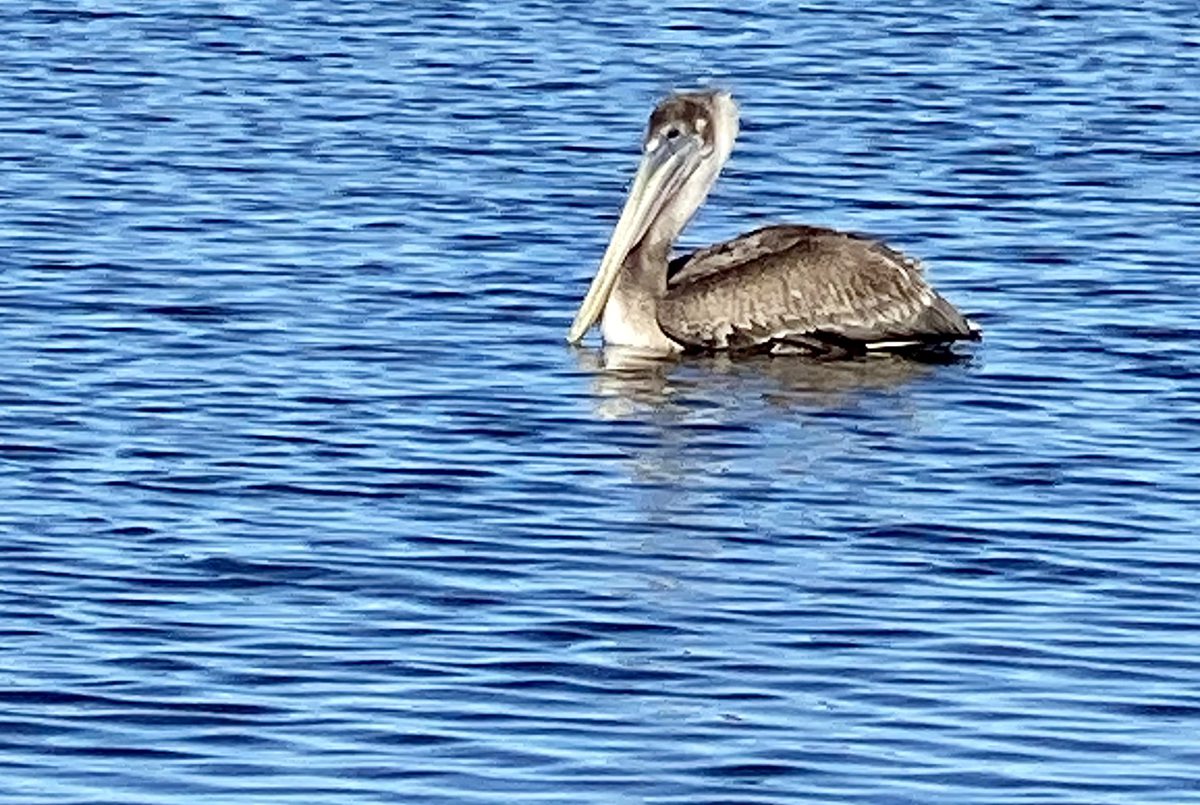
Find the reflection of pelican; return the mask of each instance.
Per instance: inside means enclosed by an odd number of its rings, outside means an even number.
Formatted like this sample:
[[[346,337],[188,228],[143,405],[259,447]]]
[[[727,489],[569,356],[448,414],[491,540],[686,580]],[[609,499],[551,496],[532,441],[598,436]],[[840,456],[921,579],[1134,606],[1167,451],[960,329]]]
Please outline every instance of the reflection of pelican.
[[[576,354],[581,368],[592,374],[599,414],[604,418],[622,418],[652,410],[710,411],[731,406],[740,410],[747,401],[765,403],[774,408],[819,411],[836,410],[854,406],[877,395],[896,391],[931,374],[937,364],[964,364],[967,360],[949,353],[922,353],[911,357],[877,354],[850,360],[828,361],[795,356],[774,357],[760,354],[734,360],[722,352],[683,364],[659,360],[620,347],[603,351],[581,350]]]
[[[661,354],[689,351],[755,350],[841,356],[876,350],[908,350],[979,338],[980,330],[926,283],[919,263],[869,238],[828,229],[793,225],[771,226],[669,261],[672,245],[705,198],[732,149],[738,129],[737,105],[726,91],[708,91],[672,95],[661,102],[650,116],[641,164],[605,254],[567,337],[575,344],[600,317],[605,342]]]

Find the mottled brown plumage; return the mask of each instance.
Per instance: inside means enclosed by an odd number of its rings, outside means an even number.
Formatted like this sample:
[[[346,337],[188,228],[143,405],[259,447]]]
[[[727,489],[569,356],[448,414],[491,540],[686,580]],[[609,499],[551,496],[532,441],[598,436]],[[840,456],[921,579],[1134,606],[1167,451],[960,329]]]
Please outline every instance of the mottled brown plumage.
[[[605,256],[567,338],[574,343],[601,316],[604,341],[654,353],[689,351],[784,351],[830,356],[853,355],[875,350],[904,351],[942,347],[955,341],[979,339],[981,331],[927,284],[920,263],[868,237],[821,228],[795,225],[770,226],[668,262],[671,246],[702,203],[731,150],[738,129],[737,108],[727,92],[698,92],[672,95],[659,104],[650,117],[644,141],[645,155]]]
[[[896,350],[942,345],[957,340],[979,338],[979,330],[926,283],[920,263],[867,237],[821,228],[798,225],[775,225],[675,259],[668,268],[667,288],[657,307],[657,321],[666,335],[687,348],[711,351],[722,350],[772,349],[824,354],[859,353],[875,347]]]

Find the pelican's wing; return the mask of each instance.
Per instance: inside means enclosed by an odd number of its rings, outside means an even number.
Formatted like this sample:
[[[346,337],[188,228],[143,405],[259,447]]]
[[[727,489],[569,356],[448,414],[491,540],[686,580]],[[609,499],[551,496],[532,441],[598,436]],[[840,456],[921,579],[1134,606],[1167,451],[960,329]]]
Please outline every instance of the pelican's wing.
[[[658,320],[665,334],[686,347],[700,350],[747,349],[791,346],[807,352],[857,351],[939,344],[979,337],[979,330],[926,283],[919,263],[869,238],[825,229],[797,226],[768,227],[674,261],[669,270],[668,287],[659,307]]]

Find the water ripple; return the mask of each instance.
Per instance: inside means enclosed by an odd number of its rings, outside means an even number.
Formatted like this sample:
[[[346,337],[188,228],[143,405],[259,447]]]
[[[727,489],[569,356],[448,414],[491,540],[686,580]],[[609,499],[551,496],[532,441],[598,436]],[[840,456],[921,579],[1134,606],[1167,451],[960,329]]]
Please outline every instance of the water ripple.
[[[0,679],[0,803],[491,802],[1200,803],[1197,673],[1200,350],[1195,255],[1200,249],[1200,45],[1189,3],[905,3],[903,7],[591,3],[442,4],[251,0],[124,10],[89,2],[3,10],[0,224],[0,490]],[[981,348],[944,366],[887,360],[818,365],[771,359],[637,366],[563,343],[565,330],[618,212],[646,111],[661,91],[702,82],[732,86],[744,105],[743,139],[685,245],[705,244],[780,219],[872,232],[925,259],[937,286],[987,329]]]

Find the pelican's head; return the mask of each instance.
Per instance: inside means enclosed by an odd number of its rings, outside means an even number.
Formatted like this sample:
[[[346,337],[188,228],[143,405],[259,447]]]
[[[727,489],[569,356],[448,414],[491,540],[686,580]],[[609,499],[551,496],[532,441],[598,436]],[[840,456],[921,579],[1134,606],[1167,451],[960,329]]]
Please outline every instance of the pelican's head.
[[[660,102],[651,114],[645,135],[642,161],[599,268],[581,305],[568,335],[569,343],[577,343],[601,315],[620,271],[629,253],[645,240],[672,243],[703,202],[732,149],[738,130],[738,109],[730,94],[722,89],[672,94]]]

